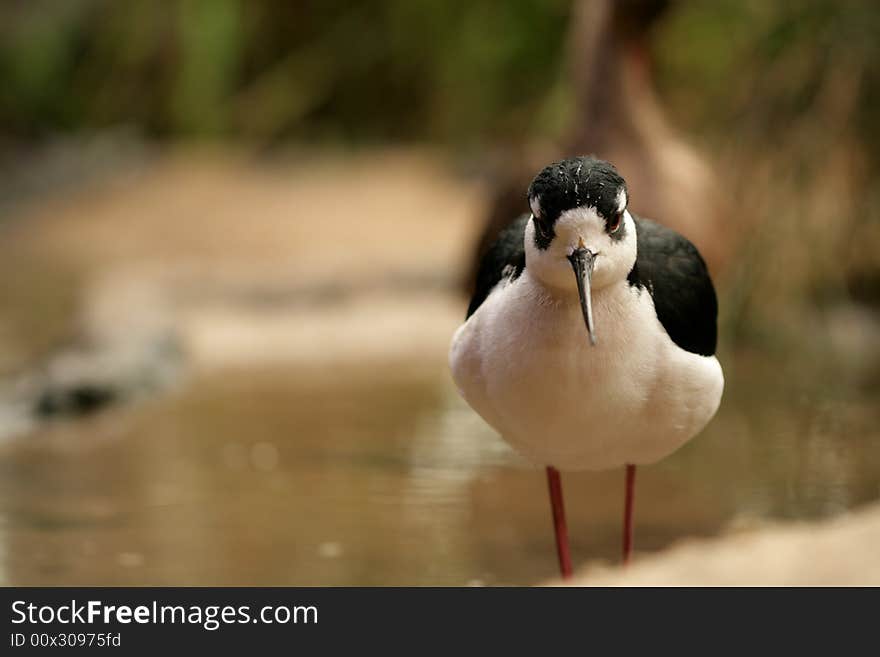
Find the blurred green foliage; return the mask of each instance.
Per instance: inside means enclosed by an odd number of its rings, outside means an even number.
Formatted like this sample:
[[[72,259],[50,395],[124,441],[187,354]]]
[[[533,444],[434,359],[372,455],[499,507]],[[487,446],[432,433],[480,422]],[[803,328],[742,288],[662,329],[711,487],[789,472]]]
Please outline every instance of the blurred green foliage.
[[[794,123],[808,117],[829,129],[853,129],[862,136],[875,161],[880,161],[880,127],[877,122],[880,98],[880,4],[871,0],[800,0],[796,2],[765,2],[761,0],[720,0],[711,3],[694,0],[681,3],[661,28],[657,50],[661,83],[681,122],[693,128],[724,133],[734,124],[740,135],[762,139],[768,147],[780,144]]]
[[[150,137],[207,136],[253,139],[339,140],[432,139],[449,141],[511,139],[558,134],[572,102],[565,72],[569,0],[524,0],[502,3],[469,2],[465,0],[126,0],[34,0],[0,4],[0,132],[26,137],[132,123]],[[743,133],[774,141],[780,124],[813,111],[827,91],[826,82],[848,72],[854,95],[850,118],[875,157],[880,143],[877,113],[880,100],[880,11],[874,0],[802,0],[792,3],[751,0],[685,0],[677,3],[659,27],[656,51],[660,83],[681,124],[710,133],[735,121]]]
[[[357,140],[422,138],[451,139],[501,135],[541,129],[542,109],[560,83],[569,5],[565,0],[529,0],[513,3],[474,3],[463,0],[298,0],[126,0],[39,0],[3,4],[0,13],[0,125],[6,134],[31,135],[95,128],[120,123],[135,124],[151,137],[210,135],[275,140],[283,138]]]
[[[0,4],[0,135],[24,138],[131,125],[150,138],[229,137],[269,144],[281,141],[338,142],[425,139],[449,143],[523,140],[558,135],[571,115],[572,95],[566,71],[571,0],[522,0],[502,4],[461,0],[126,0],[34,0]],[[730,140],[730,125],[736,125],[736,138],[770,146],[799,134],[788,129],[802,119],[829,137],[843,130],[855,135],[872,165],[880,161],[880,38],[880,6],[873,0],[801,0],[792,4],[757,0],[680,0],[659,25],[654,44],[659,85],[677,123],[691,131]]]

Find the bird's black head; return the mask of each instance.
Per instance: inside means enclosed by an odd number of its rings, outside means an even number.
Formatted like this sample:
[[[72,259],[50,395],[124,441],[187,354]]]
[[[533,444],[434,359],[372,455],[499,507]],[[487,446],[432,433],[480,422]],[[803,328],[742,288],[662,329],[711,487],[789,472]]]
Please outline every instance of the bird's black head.
[[[628,195],[625,181],[610,163],[590,157],[577,157],[552,164],[541,171],[529,186],[528,197],[533,216],[525,228],[526,269],[551,289],[564,291],[575,286],[591,343],[595,344],[596,338],[592,314],[592,290],[623,282],[635,263],[637,246],[634,221],[627,211]]]
[[[588,156],[567,159],[547,166],[535,178],[528,188],[528,199],[535,222],[535,245],[540,249],[546,249],[555,237],[555,223],[563,212],[580,207],[592,207],[605,222],[608,233],[618,239],[623,237],[620,231],[623,212],[626,208],[626,183],[611,163]]]

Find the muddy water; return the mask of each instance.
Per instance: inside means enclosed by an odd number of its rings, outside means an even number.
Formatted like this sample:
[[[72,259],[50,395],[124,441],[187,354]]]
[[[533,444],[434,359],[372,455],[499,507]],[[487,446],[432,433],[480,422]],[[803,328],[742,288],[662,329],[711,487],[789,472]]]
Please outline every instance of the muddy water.
[[[4,584],[242,584],[283,585],[533,583],[554,575],[553,549],[543,473],[521,462],[456,398],[440,358],[424,362],[384,362],[363,367],[241,369],[199,378],[167,396],[47,428],[0,446],[0,578]],[[710,534],[770,518],[809,518],[836,514],[880,496],[877,406],[851,392],[836,396],[821,387],[781,386],[769,366],[735,373],[719,416],[703,436],[662,464],[640,470],[637,504],[637,548],[656,551],[685,536]],[[578,560],[617,560],[623,476],[614,472],[565,476],[573,549]]]

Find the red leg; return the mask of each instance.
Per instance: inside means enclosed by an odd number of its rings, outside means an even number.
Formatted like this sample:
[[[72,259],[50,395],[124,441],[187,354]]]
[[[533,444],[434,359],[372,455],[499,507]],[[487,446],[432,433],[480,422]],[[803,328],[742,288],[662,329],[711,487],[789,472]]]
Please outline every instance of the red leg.
[[[571,578],[572,570],[562,492],[559,470],[549,465],[546,469],[550,495],[556,544],[560,570],[563,579]]]
[[[627,464],[626,468],[625,499],[623,537],[623,564],[626,566],[630,561],[633,545],[633,511],[635,484],[636,465]]]

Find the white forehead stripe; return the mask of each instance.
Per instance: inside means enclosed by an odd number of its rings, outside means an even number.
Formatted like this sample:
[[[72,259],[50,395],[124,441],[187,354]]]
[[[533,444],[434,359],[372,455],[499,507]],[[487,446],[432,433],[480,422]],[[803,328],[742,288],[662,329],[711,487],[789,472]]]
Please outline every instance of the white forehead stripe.
[[[617,201],[618,207],[618,212],[623,212],[627,205],[627,196],[625,190],[621,189],[618,195]]]
[[[536,196],[529,199],[529,203],[533,214],[536,218],[541,216],[540,198]]]

